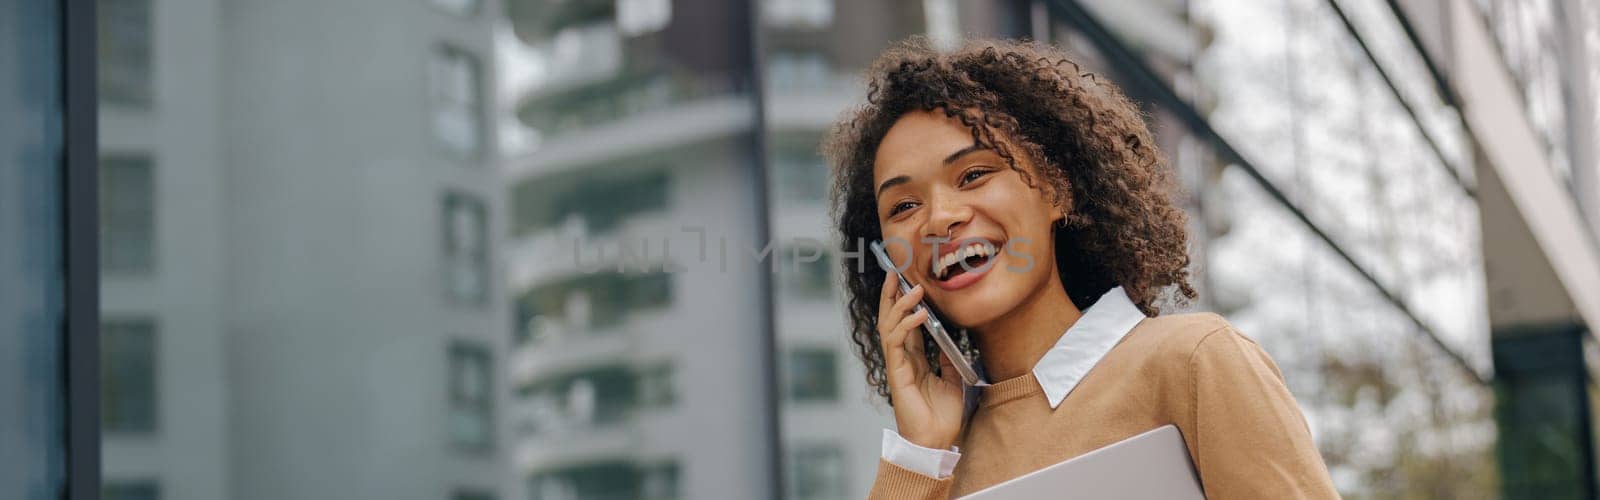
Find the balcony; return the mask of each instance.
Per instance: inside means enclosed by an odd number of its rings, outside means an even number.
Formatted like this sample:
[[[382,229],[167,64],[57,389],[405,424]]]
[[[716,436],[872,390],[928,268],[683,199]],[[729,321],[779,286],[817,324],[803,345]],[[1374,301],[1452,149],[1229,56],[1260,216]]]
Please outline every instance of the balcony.
[[[620,264],[626,264],[626,271],[638,271],[647,263],[652,271],[660,271],[664,260],[662,240],[669,237],[683,238],[678,224],[669,224],[673,219],[665,210],[628,216],[625,221],[597,229],[580,216],[569,217],[568,222],[555,226],[529,230],[526,236],[513,242],[506,252],[509,273],[508,286],[511,290],[524,290],[554,281],[587,274],[596,268],[614,273]],[[623,247],[630,252],[627,263],[622,262]]]
[[[513,386],[527,384],[553,374],[577,371],[593,366],[625,360],[635,343],[631,325],[615,328],[610,328],[568,335],[553,339],[542,339],[530,342],[513,350],[508,363]]]
[[[612,0],[566,0],[562,1],[540,0],[509,0],[505,6],[506,13],[518,38],[531,44],[553,36],[565,28],[616,19],[616,2]]]
[[[637,430],[623,426],[614,426],[603,428],[576,429],[558,433],[546,433],[519,442],[515,445],[513,459],[516,470],[529,472],[556,469],[571,465],[629,458],[634,455],[642,437]]]
[[[541,132],[545,138],[557,138],[566,134],[620,121],[630,117],[670,108],[683,103],[742,93],[745,89],[745,79],[733,74],[693,74],[686,71],[663,69],[625,73],[609,79],[533,94],[517,105],[515,114],[522,123]]]

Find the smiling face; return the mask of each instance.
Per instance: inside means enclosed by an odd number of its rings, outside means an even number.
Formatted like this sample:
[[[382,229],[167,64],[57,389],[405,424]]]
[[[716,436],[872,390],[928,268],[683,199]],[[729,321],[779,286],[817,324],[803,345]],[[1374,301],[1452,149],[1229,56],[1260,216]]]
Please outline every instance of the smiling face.
[[[929,299],[947,320],[964,327],[979,328],[1012,311],[1044,287],[1060,286],[1053,257],[1052,227],[1063,215],[1040,189],[1031,186],[994,150],[975,144],[969,127],[937,110],[908,112],[897,120],[882,139],[874,158],[872,186],[876,194],[878,219],[890,258],[903,266],[911,260],[903,274],[914,284],[923,284]],[[1023,155],[1017,155],[1017,167],[1036,172]],[[938,246],[930,240],[948,237],[952,241]]]

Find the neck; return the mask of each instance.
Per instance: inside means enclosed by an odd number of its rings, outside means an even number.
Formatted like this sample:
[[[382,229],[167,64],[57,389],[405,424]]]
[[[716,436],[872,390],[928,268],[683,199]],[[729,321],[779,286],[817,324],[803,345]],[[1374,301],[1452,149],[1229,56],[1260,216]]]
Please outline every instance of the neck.
[[[981,351],[984,367],[991,382],[1013,378],[1029,372],[1044,355],[1081,316],[1081,312],[1068,297],[1058,274],[1052,270],[1047,284],[1032,293],[1017,307],[988,324],[973,329],[977,332],[975,339]]]

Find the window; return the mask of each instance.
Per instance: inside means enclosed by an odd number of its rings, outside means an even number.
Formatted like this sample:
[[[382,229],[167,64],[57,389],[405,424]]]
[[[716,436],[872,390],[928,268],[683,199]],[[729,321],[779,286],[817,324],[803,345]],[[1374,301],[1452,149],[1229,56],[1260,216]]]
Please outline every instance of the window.
[[[481,152],[483,137],[481,69],[477,58],[471,54],[453,47],[441,46],[436,51],[430,72],[430,77],[433,89],[434,129],[436,137],[447,150],[464,158],[476,158]]]
[[[481,7],[481,0],[429,0],[434,6],[446,12],[463,17],[472,17],[476,15]]]
[[[481,345],[464,342],[454,342],[450,347],[449,379],[450,419],[450,431],[453,443],[463,448],[480,451],[486,451],[491,448],[492,434],[492,369],[489,351]]]
[[[821,51],[784,49],[773,51],[767,63],[767,74],[769,80],[776,90],[789,92],[826,90],[833,84],[833,69],[828,57]],[[825,170],[818,170],[817,175],[821,176]],[[820,165],[819,159],[815,162]]]
[[[676,462],[645,463],[641,464],[628,461],[606,460],[539,472],[529,476],[527,482],[528,497],[534,500],[615,499],[672,500],[679,498],[679,467]]]
[[[834,14],[834,5],[833,0],[766,0],[762,10],[763,20],[768,25],[785,28],[823,28],[830,25]]]
[[[783,289],[797,296],[809,298],[829,298],[833,292],[832,278],[834,270],[830,253],[820,245],[809,247],[801,246],[786,248],[782,256],[781,283]]]
[[[631,314],[647,310],[664,308],[672,303],[672,275],[663,273],[641,274],[621,274],[609,272],[599,272],[594,274],[580,275],[561,281],[549,283],[529,290],[521,296],[516,307],[519,332],[513,336],[536,341],[555,340],[567,337],[615,333],[615,328],[628,319]]]
[[[810,446],[808,447],[797,447],[790,457],[791,500],[835,499],[846,497],[843,453],[835,446]]]
[[[657,31],[665,27],[671,21],[672,5],[670,0],[616,0],[616,22],[624,36],[633,37]]]
[[[444,233],[444,265],[447,295],[456,302],[470,304],[485,304],[488,296],[489,267],[486,207],[482,201],[462,193],[450,193],[445,196],[443,209]]]
[[[477,490],[462,490],[456,492],[451,496],[452,500],[495,500],[495,495],[488,492]]]
[[[98,80],[100,101],[106,105],[140,109],[149,108],[152,102],[151,0],[100,0],[97,4],[98,55]]]
[[[812,149],[805,149],[785,145],[773,153],[773,160],[779,192],[784,200],[820,205],[825,202],[828,188],[828,169],[820,155]],[[785,75],[782,79],[774,78],[774,85],[825,85],[825,82],[805,82],[802,75]],[[770,70],[776,75],[780,67],[775,59]]]
[[[676,399],[676,393],[674,387],[674,369],[669,365],[664,364],[643,369],[640,371],[638,384],[639,398],[639,403],[641,407],[663,408],[672,406]]]
[[[523,386],[518,391],[519,397],[527,402],[535,416],[532,425],[534,433],[545,433],[569,430],[606,428],[624,424],[631,419],[642,404],[641,372],[632,366],[614,364],[592,368],[539,381]],[[654,397],[671,397],[669,389],[665,394],[658,392]]]
[[[159,500],[161,496],[159,487],[155,482],[150,480],[121,481],[107,480],[102,489],[102,500]]]
[[[952,50],[961,44],[961,32],[958,15],[958,5],[955,0],[923,0],[923,7],[927,29],[926,35],[939,50]]]
[[[670,178],[666,172],[655,171],[622,177],[609,177],[562,184],[533,179],[520,182],[512,191],[512,203],[515,211],[514,232],[519,236],[553,228],[577,217],[586,232],[597,235],[612,231],[630,219],[644,215],[664,212],[669,208]]]
[[[679,468],[676,462],[669,462],[641,467],[640,479],[641,499],[650,500],[674,500],[679,498]]]
[[[148,155],[110,155],[102,158],[100,164],[101,270],[108,275],[149,273],[154,267],[154,195],[152,162]]]
[[[155,323],[148,319],[126,319],[103,321],[101,328],[102,429],[108,433],[152,433],[156,427],[156,408]]]
[[[839,386],[837,378],[837,368],[836,353],[830,349],[820,348],[800,348],[790,351],[788,359],[788,395],[790,400],[800,402],[837,400],[839,396]]]

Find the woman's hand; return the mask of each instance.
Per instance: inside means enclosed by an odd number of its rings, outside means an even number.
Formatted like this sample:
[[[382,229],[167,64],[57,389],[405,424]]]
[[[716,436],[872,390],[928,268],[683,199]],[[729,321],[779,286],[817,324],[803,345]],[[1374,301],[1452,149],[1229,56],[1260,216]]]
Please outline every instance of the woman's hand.
[[[936,376],[928,365],[924,352],[923,327],[928,309],[912,312],[924,296],[922,285],[915,286],[909,293],[897,298],[898,282],[892,271],[884,280],[877,325],[898,432],[905,439],[920,446],[942,450],[951,448],[958,436],[964,415],[963,383],[951,361],[943,353],[939,356],[942,376]]]

